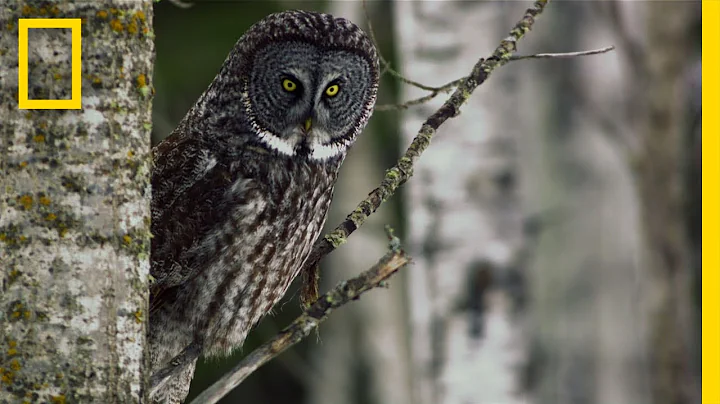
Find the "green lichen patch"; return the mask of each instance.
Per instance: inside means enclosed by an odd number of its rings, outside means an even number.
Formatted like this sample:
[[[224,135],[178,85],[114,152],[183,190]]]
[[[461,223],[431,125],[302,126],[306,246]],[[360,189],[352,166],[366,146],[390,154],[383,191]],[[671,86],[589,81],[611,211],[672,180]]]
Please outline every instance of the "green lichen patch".
[[[119,236],[120,240],[119,244],[122,249],[129,251],[132,255],[136,256],[140,255],[145,256],[149,250],[151,235],[147,229],[139,229]]]
[[[8,304],[5,310],[6,317],[10,322],[14,322],[28,320],[32,317],[32,312],[25,303],[20,300],[14,300]]]
[[[0,243],[3,244],[8,251],[14,250],[28,244],[31,240],[31,239],[23,233],[23,229],[19,226],[15,224],[10,224],[0,228]]]

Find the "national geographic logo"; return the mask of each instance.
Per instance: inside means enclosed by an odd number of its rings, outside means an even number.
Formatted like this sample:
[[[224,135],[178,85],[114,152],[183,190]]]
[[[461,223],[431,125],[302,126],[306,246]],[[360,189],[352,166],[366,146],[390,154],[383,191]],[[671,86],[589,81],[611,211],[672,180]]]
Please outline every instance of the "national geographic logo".
[[[41,19],[19,19],[18,43],[18,67],[19,109],[81,109],[81,19]],[[28,99],[28,29],[57,29],[60,28],[71,29],[71,75],[71,99],[57,100],[50,99],[46,100],[34,99]]]

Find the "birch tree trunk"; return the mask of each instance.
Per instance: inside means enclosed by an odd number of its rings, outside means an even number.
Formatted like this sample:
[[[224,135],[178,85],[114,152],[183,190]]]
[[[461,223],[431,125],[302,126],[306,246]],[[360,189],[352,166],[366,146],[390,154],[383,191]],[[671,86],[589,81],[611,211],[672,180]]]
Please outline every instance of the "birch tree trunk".
[[[0,158],[2,194],[0,206],[0,402],[103,403],[137,403],[145,396],[144,348],[149,259],[149,176],[151,84],[153,54],[151,1],[98,0],[91,2],[5,2],[0,9]],[[46,18],[82,18],[82,110],[18,110],[18,18]],[[69,99],[71,90],[70,29],[31,29],[29,37],[29,99]]]
[[[668,2],[659,3],[645,2],[585,3],[556,3],[546,26],[554,29],[534,32],[555,51],[599,48],[608,44],[617,44],[618,52],[599,57],[538,62],[522,85],[527,95],[519,106],[520,111],[534,110],[540,116],[522,144],[523,166],[528,206],[552,212],[542,229],[529,271],[532,301],[530,307],[532,347],[526,381],[536,403],[699,403],[689,392],[688,355],[682,334],[691,329],[687,314],[689,304],[688,269],[682,236],[679,210],[681,132],[678,127],[680,64],[688,64],[688,12],[694,7],[692,3]]]
[[[313,379],[308,402],[315,404],[361,404],[365,402],[396,404],[410,404],[409,345],[406,325],[407,311],[402,274],[398,274],[388,289],[374,291],[366,298],[344,308],[343,315],[331,317],[320,329],[321,344],[314,346],[313,355],[319,376]],[[378,125],[378,121],[386,117],[388,113],[376,112],[371,122],[355,145],[343,166],[337,186],[328,225],[335,226],[378,184],[388,163],[382,159],[383,153],[378,149],[377,128],[390,132],[389,125]],[[334,286],[339,282],[353,277],[372,265],[386,251],[387,240],[383,228],[390,218],[388,206],[380,210],[353,236],[351,244],[336,251],[323,261],[321,275],[325,288]],[[362,24],[365,19],[361,1],[333,2],[326,12]],[[385,31],[380,14],[374,12],[372,21],[379,38]],[[368,1],[367,6],[371,11],[386,5]],[[379,103],[388,102],[384,92],[380,96]]]
[[[517,392],[515,369],[524,353],[520,323],[514,312],[517,308],[513,286],[522,274],[518,266],[523,244],[522,222],[517,183],[517,154],[513,134],[522,120],[513,106],[515,91],[505,69],[493,76],[467,104],[458,118],[448,121],[416,166],[414,178],[407,185],[408,242],[415,264],[409,272],[413,363],[413,402],[418,404],[485,403],[511,404],[525,401]],[[402,72],[407,77],[426,85],[437,86],[466,75],[479,58],[492,52],[526,4],[493,2],[396,2],[395,7]],[[409,109],[403,119],[403,133],[408,143],[417,132],[423,120],[444,101],[439,97],[431,103]],[[401,99],[412,99],[427,94],[415,88],[403,86]]]
[[[691,50],[694,43],[691,33],[699,12],[699,5],[685,2],[646,3],[647,47],[643,54],[646,58],[642,71],[643,77],[635,77],[643,85],[637,99],[642,114],[638,120],[638,135],[641,148],[636,160],[640,198],[643,210],[643,231],[646,247],[645,265],[650,274],[654,293],[651,302],[651,359],[653,402],[659,404],[688,404],[701,402],[701,389],[694,370],[692,345],[696,342],[696,329],[693,325],[692,302],[692,272],[690,246],[686,225],[685,201],[688,197],[683,179],[685,137],[687,130],[687,95],[689,88],[685,85],[686,66],[691,64]]]
[[[526,382],[535,402],[565,404],[573,403],[622,404],[651,403],[647,380],[647,313],[643,306],[648,274],[638,262],[641,251],[640,214],[631,171],[618,138],[628,130],[628,122],[617,117],[623,116],[623,89],[629,86],[626,73],[620,68],[617,53],[583,59],[539,61],[531,65],[530,78],[520,110],[538,109],[538,119],[524,138],[522,153],[528,205],[543,213],[538,241],[528,273],[532,299],[529,308],[532,342],[530,365],[526,374]],[[609,22],[598,19],[590,3],[554,3],[554,11],[545,23],[553,29],[534,33],[542,36],[541,41],[555,51],[597,48],[615,42]],[[602,120],[608,117],[618,124],[612,127]]]

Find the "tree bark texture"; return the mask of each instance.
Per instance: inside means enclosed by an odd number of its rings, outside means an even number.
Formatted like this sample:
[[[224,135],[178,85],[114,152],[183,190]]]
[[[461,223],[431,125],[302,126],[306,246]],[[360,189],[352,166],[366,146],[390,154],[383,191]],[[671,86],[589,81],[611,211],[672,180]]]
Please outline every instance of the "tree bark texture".
[[[529,269],[531,353],[526,375],[526,384],[535,402],[619,404],[654,403],[695,403],[688,371],[690,357],[684,333],[692,330],[687,313],[690,305],[686,243],[681,233],[680,152],[682,131],[679,126],[681,68],[692,60],[681,49],[690,49],[688,15],[695,6],[687,2],[639,2],[589,3],[556,3],[551,21],[534,32],[544,49],[565,50],[590,49],[610,44],[618,45],[615,53],[572,60],[551,60],[535,63],[521,87],[526,90],[518,109],[539,115],[521,143],[526,205],[539,212],[539,240]]]
[[[516,371],[524,354],[521,327],[516,315],[519,272],[518,263],[524,241],[517,183],[517,150],[512,133],[517,124],[508,120],[514,113],[512,84],[506,78],[507,66],[471,98],[459,117],[445,123],[415,168],[414,178],[407,183],[406,205],[408,224],[408,243],[415,265],[408,271],[413,355],[413,402],[438,404],[465,403],[522,403],[525,399],[517,394]],[[491,53],[528,3],[464,2],[396,2],[396,25],[401,59],[400,70],[406,77],[428,86],[438,86],[466,75],[479,58]],[[430,102],[410,109],[405,113],[402,130],[407,140],[412,139],[424,119],[445,100],[440,96]],[[428,93],[404,84],[401,92],[403,100],[418,98]]]
[[[8,1],[0,5],[0,185],[0,343],[0,403],[125,403],[140,402],[145,393],[145,328],[149,267],[149,169],[153,56],[152,1],[99,0],[90,2],[60,2]],[[82,18],[82,110],[18,110],[18,22],[19,18]],[[66,99],[71,96],[70,29],[31,29],[29,35],[29,99]]]
[[[638,121],[640,152],[635,160],[643,215],[643,232],[646,249],[644,264],[652,276],[651,280],[655,292],[651,301],[651,358],[653,402],[660,404],[687,404],[700,402],[700,383],[696,376],[692,345],[696,342],[697,327],[693,327],[692,298],[692,271],[689,239],[686,224],[686,198],[689,197],[683,176],[687,127],[687,101],[686,68],[690,64],[693,45],[692,31],[700,6],[683,2],[648,3],[646,12],[647,46],[644,53],[643,77],[636,77],[641,89],[636,100],[642,113]]]
[[[648,274],[641,265],[640,213],[632,176],[620,138],[630,125],[622,108],[627,75],[620,66],[618,53],[573,60],[552,60],[533,64],[520,110],[528,110],[539,106],[534,124],[523,137],[522,148],[526,205],[538,213],[538,239],[529,271],[531,350],[526,376],[527,387],[535,402],[632,404],[651,402],[648,387],[647,350],[647,312],[644,307]],[[595,19],[591,3],[557,3],[548,25],[551,29],[535,32],[542,46],[565,50],[589,49],[615,42],[610,23]],[[610,116],[614,127],[603,121]]]

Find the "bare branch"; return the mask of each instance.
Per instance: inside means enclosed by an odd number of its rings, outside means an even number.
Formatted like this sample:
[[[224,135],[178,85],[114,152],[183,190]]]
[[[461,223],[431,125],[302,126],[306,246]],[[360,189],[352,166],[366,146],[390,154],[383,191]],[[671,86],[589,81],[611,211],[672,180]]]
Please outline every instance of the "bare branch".
[[[379,105],[375,107],[375,111],[386,111],[391,110],[406,109],[412,106],[421,104],[429,101],[441,93],[448,93],[453,88],[457,87],[465,78],[465,77],[455,80],[433,90],[431,94],[412,100],[408,101],[402,104],[393,104]],[[401,76],[396,76],[405,82],[409,82]],[[424,88],[430,88],[429,86]]]
[[[394,76],[406,83],[425,90],[432,91],[431,93],[425,96],[414,99],[401,104],[391,104],[379,105],[375,107],[375,111],[403,110],[413,106],[422,104],[431,100],[443,92],[448,92],[453,88],[458,86],[465,78],[458,79],[439,87],[429,87],[405,78],[399,73],[387,66],[387,71]],[[560,59],[577,57],[601,54],[609,52],[615,49],[615,45],[593,50],[575,52],[559,53],[545,53],[529,55],[512,55],[508,61],[528,59],[537,59],[556,58]]]
[[[179,8],[186,9],[188,9],[194,6],[194,3],[191,2],[187,2],[183,0],[168,0],[169,2]]]
[[[559,53],[545,53],[529,55],[514,55],[510,57],[510,61],[529,59],[559,58],[559,59],[593,55],[601,54],[609,52],[615,49],[615,46],[608,46],[603,48],[592,50],[575,52]]]
[[[314,329],[327,318],[331,311],[350,302],[357,299],[364,293],[374,288],[385,285],[387,279],[410,262],[409,258],[400,246],[399,240],[392,235],[392,231],[387,227],[390,244],[390,250],[372,267],[354,278],[340,283],[333,289],[322,296],[291,324],[273,338],[252,352],[241,361],[228,373],[193,400],[190,404],[212,404],[217,402],[235,388],[246,378],[258,368],[303,339]]]
[[[363,9],[365,16],[369,34],[372,42],[374,43],[378,51],[378,55],[381,67],[381,76],[388,73],[409,85],[414,86],[427,91],[438,92],[443,92],[451,88],[446,86],[436,87],[427,86],[415,81],[406,78],[402,74],[391,68],[390,64],[383,56],[379,48],[367,7],[367,0],[363,0],[362,3]]]
[[[348,215],[344,221],[331,232],[316,242],[304,266],[303,271],[316,267],[321,259],[347,241],[347,237],[363,224],[368,217],[377,210],[382,203],[393,195],[397,188],[411,177],[414,163],[429,145],[432,138],[439,127],[447,120],[458,115],[461,107],[469,98],[475,89],[484,82],[494,70],[507,63],[516,49],[516,44],[532,27],[536,18],[542,13],[549,0],[536,0],[532,7],[527,9],[523,17],[512,29],[509,36],[502,40],[491,56],[486,59],[480,59],[473,68],[469,76],[461,82],[447,101],[432,115],[423,123],[419,132],[397,164],[388,170],[379,187],[372,191],[366,199],[360,202],[356,209]]]

